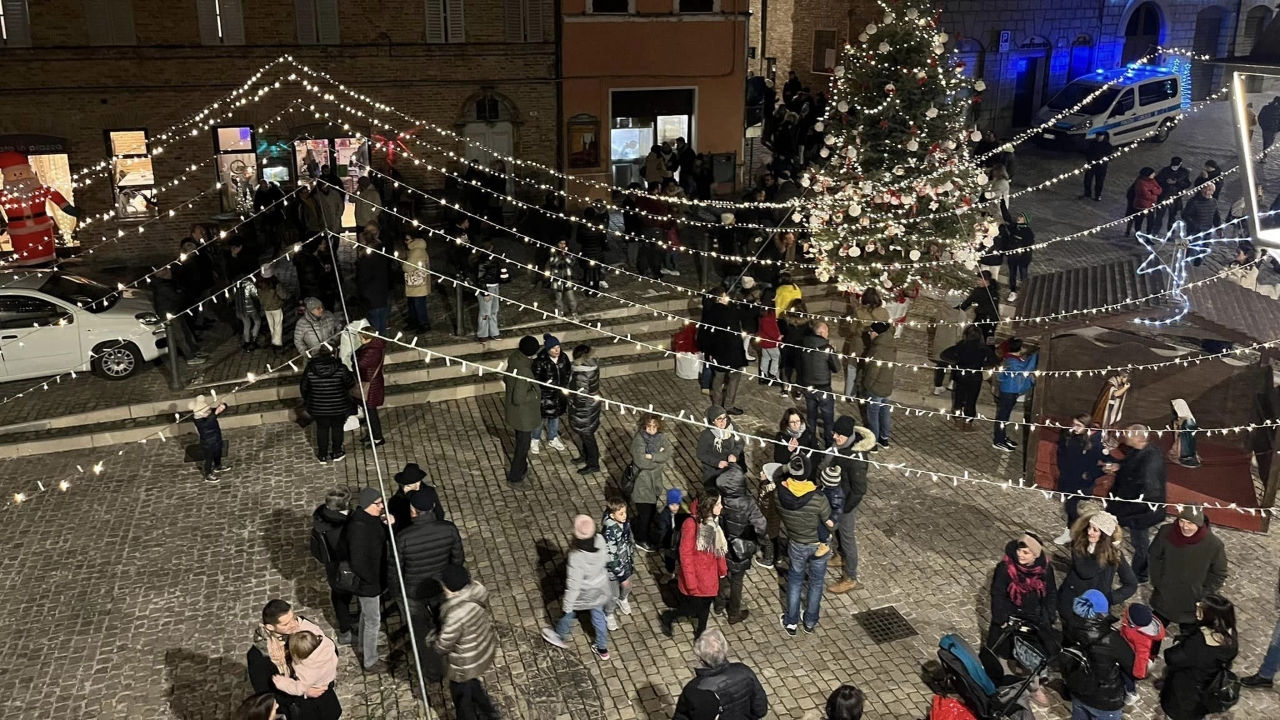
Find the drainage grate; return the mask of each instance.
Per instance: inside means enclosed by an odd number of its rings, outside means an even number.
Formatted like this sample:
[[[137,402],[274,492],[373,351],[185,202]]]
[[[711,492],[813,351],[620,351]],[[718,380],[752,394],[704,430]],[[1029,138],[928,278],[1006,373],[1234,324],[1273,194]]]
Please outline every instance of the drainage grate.
[[[886,606],[855,614],[854,617],[875,643],[879,645],[918,635],[917,632],[894,606]]]

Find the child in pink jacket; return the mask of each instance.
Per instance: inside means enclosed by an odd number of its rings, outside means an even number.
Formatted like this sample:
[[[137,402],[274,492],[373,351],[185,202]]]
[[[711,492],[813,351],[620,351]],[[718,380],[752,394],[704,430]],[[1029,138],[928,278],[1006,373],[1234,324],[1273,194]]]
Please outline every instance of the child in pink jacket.
[[[294,678],[276,674],[272,679],[279,691],[292,695],[303,697],[310,688],[327,687],[335,681],[338,660],[335,643],[325,635],[302,630],[289,636],[287,642]]]

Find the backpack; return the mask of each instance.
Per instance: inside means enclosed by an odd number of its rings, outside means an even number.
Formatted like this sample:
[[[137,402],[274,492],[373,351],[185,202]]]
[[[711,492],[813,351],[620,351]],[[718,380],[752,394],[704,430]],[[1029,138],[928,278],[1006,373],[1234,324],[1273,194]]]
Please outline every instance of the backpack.
[[[1228,668],[1230,667],[1224,664],[1203,691],[1200,700],[1203,709],[1209,713],[1219,713],[1227,711],[1238,703],[1241,685],[1239,677]]]
[[[352,569],[348,560],[341,557],[341,541],[335,537],[345,529],[341,527],[333,527],[326,531],[313,526],[310,542],[310,551],[312,556],[324,566],[329,583],[333,589],[344,592],[353,592],[359,584],[359,579]]]

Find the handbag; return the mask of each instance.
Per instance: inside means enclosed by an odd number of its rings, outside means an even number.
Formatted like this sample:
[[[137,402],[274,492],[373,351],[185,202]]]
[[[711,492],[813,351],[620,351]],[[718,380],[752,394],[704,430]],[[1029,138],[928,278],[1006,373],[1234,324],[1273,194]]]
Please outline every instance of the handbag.
[[[1201,706],[1209,713],[1220,713],[1228,710],[1238,704],[1241,684],[1239,677],[1224,664],[1203,691],[1201,699]]]
[[[332,587],[336,590],[344,592],[354,592],[359,583],[359,579],[352,569],[348,560],[341,560],[338,563],[332,579]]]
[[[629,500],[632,496],[639,470],[633,461],[627,465],[619,481],[619,488],[623,494],[624,498]]]

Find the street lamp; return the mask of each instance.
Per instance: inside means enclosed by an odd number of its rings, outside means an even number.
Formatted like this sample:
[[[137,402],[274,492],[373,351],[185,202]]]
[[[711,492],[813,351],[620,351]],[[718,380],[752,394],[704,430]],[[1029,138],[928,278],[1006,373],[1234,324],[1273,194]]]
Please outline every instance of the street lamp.
[[[1263,228],[1256,189],[1259,185],[1258,169],[1251,148],[1247,108],[1248,98],[1246,90],[1248,78],[1255,77],[1280,82],[1280,20],[1273,19],[1255,40],[1252,51],[1247,55],[1222,58],[1212,61],[1213,64],[1222,65],[1230,75],[1231,103],[1236,126],[1236,137],[1240,160],[1244,173],[1244,195],[1250,233],[1256,246],[1280,250],[1280,227]],[[1272,150],[1280,154],[1280,146]]]

